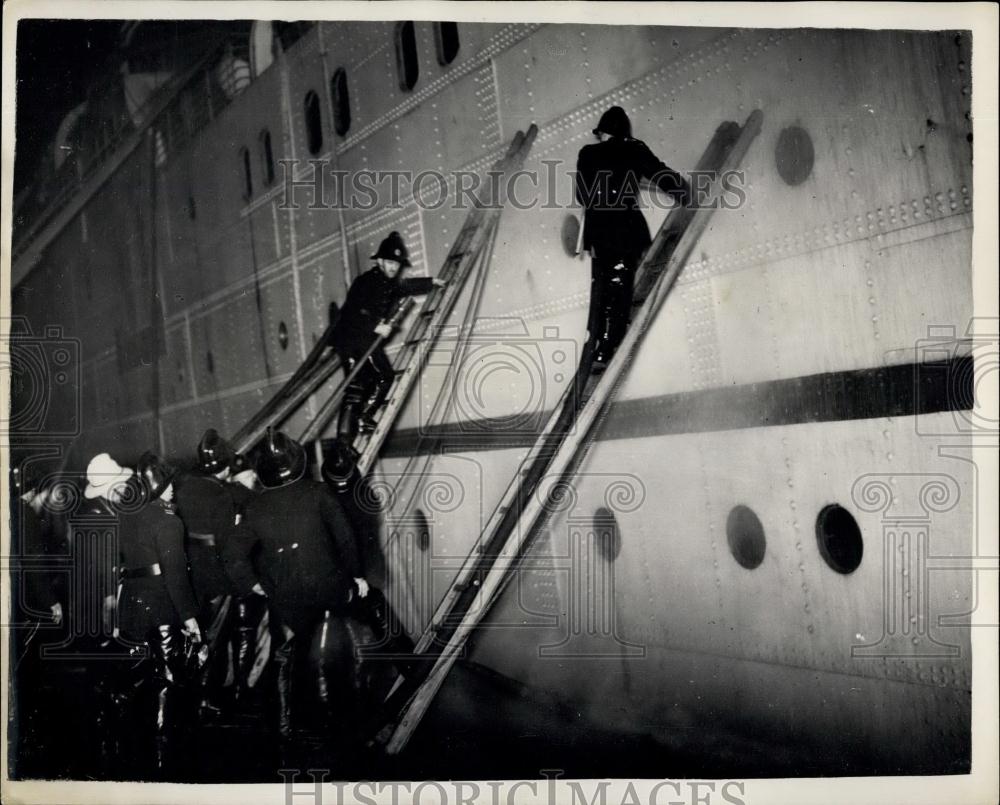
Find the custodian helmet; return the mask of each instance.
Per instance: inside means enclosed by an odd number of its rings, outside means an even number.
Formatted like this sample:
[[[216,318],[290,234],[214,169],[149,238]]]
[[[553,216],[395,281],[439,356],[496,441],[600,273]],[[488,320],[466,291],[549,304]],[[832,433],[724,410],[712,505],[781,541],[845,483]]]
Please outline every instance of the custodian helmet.
[[[258,461],[257,472],[263,487],[271,489],[281,487],[299,480],[304,475],[306,467],[306,454],[301,445],[281,432],[276,432],[272,429],[268,429],[266,439],[262,445]]]
[[[398,231],[393,231],[381,242],[378,249],[374,255],[372,255],[372,259],[376,259],[380,258],[394,260],[400,263],[403,268],[407,267],[411,265],[408,255],[408,251],[402,238]]]
[[[593,130],[593,134],[604,133],[614,137],[631,137],[632,130],[630,120],[627,114],[621,106],[612,106],[601,117],[597,127]]]
[[[218,433],[215,429],[209,428],[204,434],[198,446],[198,458],[201,468],[207,473],[214,475],[229,467],[234,457],[234,453],[231,447]]]
[[[137,473],[141,479],[151,499],[160,497],[172,481],[177,473],[177,469],[161,459],[151,451],[147,451],[140,458],[137,464]]]

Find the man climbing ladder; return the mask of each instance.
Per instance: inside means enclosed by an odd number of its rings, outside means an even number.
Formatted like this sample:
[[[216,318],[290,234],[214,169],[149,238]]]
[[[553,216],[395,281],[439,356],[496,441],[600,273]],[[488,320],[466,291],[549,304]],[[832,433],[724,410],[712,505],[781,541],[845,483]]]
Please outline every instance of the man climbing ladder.
[[[637,201],[640,180],[648,180],[683,206],[690,201],[690,186],[683,177],[660,161],[643,142],[632,137],[631,123],[626,112],[619,106],[612,106],[602,116],[593,132],[599,141],[583,147],[578,156],[576,179],[577,200],[584,206],[583,249],[591,251],[591,288],[588,339],[594,350],[594,371],[601,371],[615,352],[627,330],[636,267],[651,241],[648,227]]]
[[[393,367],[381,344],[364,357],[376,336],[387,338],[392,334],[388,321],[402,297],[429,293],[434,286],[443,286],[447,283],[442,279],[424,277],[400,279],[400,272],[411,265],[406,246],[400,234],[394,230],[382,242],[372,258],[376,264],[352,283],[339,318],[332,332],[332,339],[347,376],[363,358],[366,363],[357,373],[345,393],[338,421],[338,438],[346,448],[350,448],[360,428],[368,432],[375,427],[374,416],[393,382]]]

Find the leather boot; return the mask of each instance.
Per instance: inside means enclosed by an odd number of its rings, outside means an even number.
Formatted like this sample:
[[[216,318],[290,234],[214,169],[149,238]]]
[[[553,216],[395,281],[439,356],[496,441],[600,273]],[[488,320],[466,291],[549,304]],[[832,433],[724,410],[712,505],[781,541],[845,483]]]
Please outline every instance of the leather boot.
[[[364,371],[358,374],[345,391],[344,397],[338,417],[337,433],[339,438],[347,445],[352,445],[358,433],[358,422],[367,393],[363,380]]]
[[[235,697],[238,707],[243,711],[251,699],[253,690],[250,683],[250,678],[257,655],[257,634],[267,608],[267,599],[263,596],[252,593],[238,599],[236,605],[236,629],[234,629],[232,651],[233,657]]]
[[[283,641],[274,652],[274,659],[276,670],[277,700],[277,731],[280,739],[286,741],[291,738],[293,732],[292,701],[295,645],[295,637],[287,627],[283,627]]]
[[[201,621],[208,624],[205,635],[207,654],[207,660],[201,670],[199,678],[200,695],[198,703],[201,720],[215,719],[221,714],[223,708],[222,691],[229,677],[230,661],[228,650],[228,636],[232,627],[231,614],[232,597],[220,595],[211,599],[207,604]]]
[[[176,753],[176,739],[179,726],[177,721],[180,706],[178,684],[178,674],[183,663],[183,640],[179,631],[174,625],[160,625],[154,639],[150,639],[153,673],[153,732],[152,773],[155,779],[163,780],[174,776],[177,770]]]

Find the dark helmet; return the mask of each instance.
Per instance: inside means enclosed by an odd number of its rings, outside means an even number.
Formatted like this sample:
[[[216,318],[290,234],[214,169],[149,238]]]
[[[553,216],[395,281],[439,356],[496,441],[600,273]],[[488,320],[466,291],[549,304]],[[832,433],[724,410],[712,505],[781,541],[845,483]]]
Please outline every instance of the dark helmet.
[[[209,428],[204,434],[198,446],[198,458],[201,469],[207,473],[214,475],[229,467],[234,458],[234,452],[228,442],[221,437],[215,429]]]
[[[618,137],[627,138],[632,136],[631,124],[628,115],[622,107],[618,106],[612,106],[601,117],[597,127],[593,130],[593,134],[604,133],[614,137]]]
[[[177,473],[177,469],[160,458],[150,451],[146,451],[140,458],[137,464],[137,474],[148,492],[150,499],[155,499],[160,497],[173,480]]]
[[[270,489],[281,487],[297,481],[303,477],[306,467],[306,454],[301,445],[281,432],[276,432],[272,429],[268,429],[267,435],[261,447],[257,469],[258,475],[263,486]]]
[[[375,254],[371,256],[373,260],[380,258],[394,260],[400,263],[403,268],[407,267],[411,265],[408,255],[408,251],[402,237],[398,231],[393,231],[381,242],[378,249]]]
[[[357,474],[356,464],[358,457],[357,451],[350,445],[340,439],[336,439],[324,457],[321,472],[323,479],[334,491],[343,492],[349,488],[352,480]]]

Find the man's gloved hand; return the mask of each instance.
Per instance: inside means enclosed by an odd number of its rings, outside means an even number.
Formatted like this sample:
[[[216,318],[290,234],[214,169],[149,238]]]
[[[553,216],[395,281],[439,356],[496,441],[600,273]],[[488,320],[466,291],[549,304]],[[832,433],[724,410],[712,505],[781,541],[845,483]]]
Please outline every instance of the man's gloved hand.
[[[392,334],[392,329],[389,323],[381,322],[374,328],[374,332],[378,335],[384,338],[388,338]]]
[[[63,618],[63,612],[61,604],[58,602],[51,605],[50,608],[52,615],[52,621],[56,626],[61,625]]]
[[[432,278],[432,284],[437,287],[443,287],[447,286],[448,282],[447,280],[437,277]]]
[[[266,597],[266,593],[259,582],[258,582],[253,585],[251,591],[252,593],[258,595]]]
[[[196,619],[192,617],[185,620],[182,631],[186,635],[190,637],[196,642],[202,642],[202,637],[199,625]]]
[[[362,577],[355,577],[354,581],[358,589],[358,594],[360,598],[366,598],[369,592],[369,586],[366,580]]]

